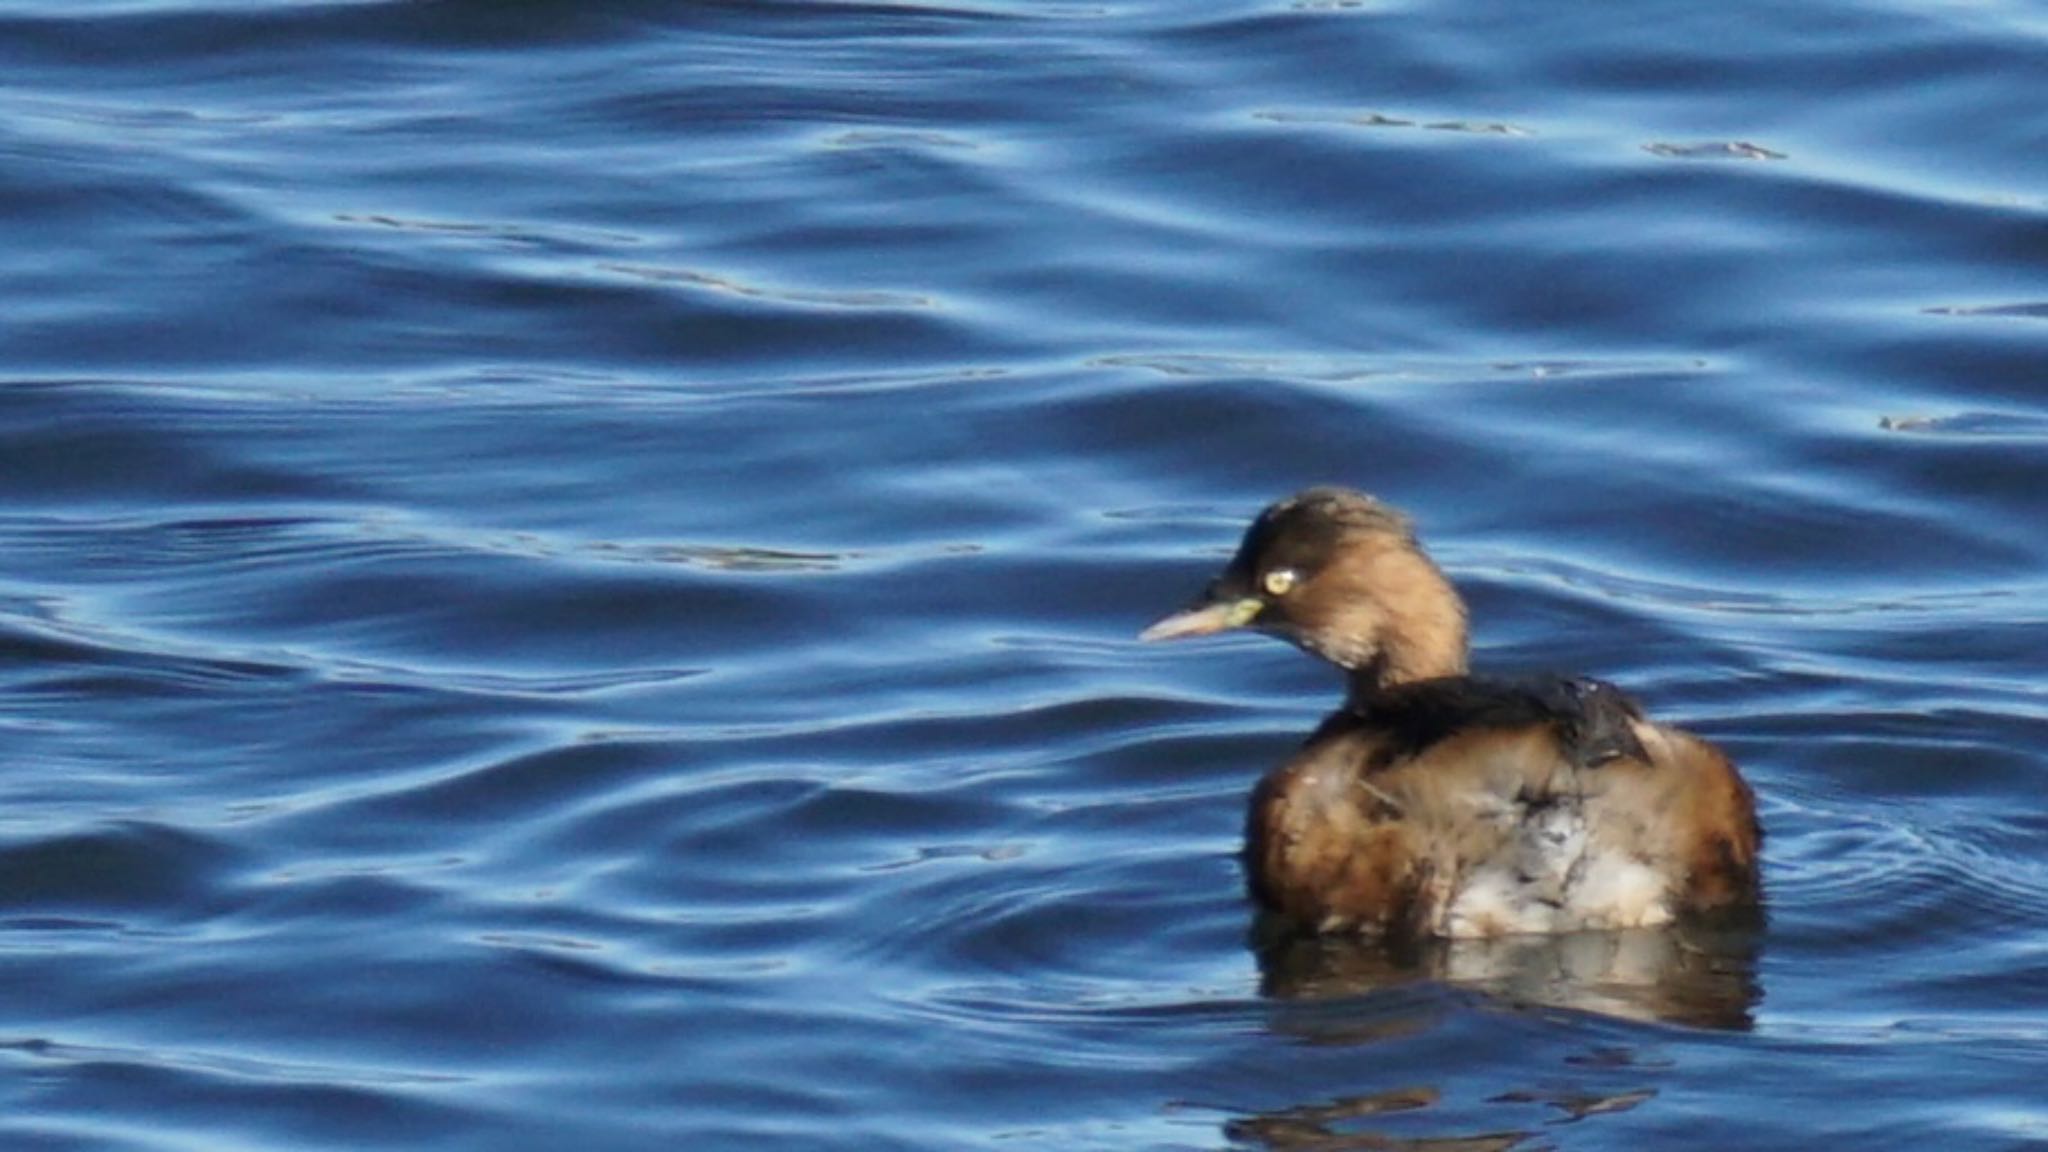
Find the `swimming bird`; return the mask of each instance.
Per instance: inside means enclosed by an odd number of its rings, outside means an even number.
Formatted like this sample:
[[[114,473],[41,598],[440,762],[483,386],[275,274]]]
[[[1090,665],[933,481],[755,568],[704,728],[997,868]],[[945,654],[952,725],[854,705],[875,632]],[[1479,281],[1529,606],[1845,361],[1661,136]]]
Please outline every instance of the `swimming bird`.
[[[1267,507],[1246,531],[1235,555],[1192,606],[1145,629],[1142,640],[1177,639],[1242,627],[1279,636],[1346,671],[1349,695],[1294,755],[1265,775],[1253,792],[1243,853],[1251,896],[1285,924],[1309,932],[1461,938],[1653,926],[1695,914],[1754,908],[1759,900],[1758,853],[1761,837],[1751,790],[1727,756],[1701,737],[1650,721],[1636,702],[1610,683],[1584,678],[1490,679],[1469,674],[1467,612],[1455,588],[1418,543],[1410,519],[1390,506],[1355,490],[1311,488]]]

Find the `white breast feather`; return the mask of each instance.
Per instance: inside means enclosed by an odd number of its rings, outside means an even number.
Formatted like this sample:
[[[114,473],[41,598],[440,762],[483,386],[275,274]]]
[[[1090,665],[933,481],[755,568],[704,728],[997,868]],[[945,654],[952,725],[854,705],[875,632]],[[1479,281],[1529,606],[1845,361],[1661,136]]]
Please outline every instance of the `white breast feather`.
[[[1664,875],[1628,854],[1590,847],[1584,814],[1576,804],[1565,802],[1520,810],[1508,819],[1520,817],[1509,847],[1500,858],[1465,862],[1456,890],[1439,923],[1439,931],[1453,938],[1653,926],[1670,921],[1669,885]]]

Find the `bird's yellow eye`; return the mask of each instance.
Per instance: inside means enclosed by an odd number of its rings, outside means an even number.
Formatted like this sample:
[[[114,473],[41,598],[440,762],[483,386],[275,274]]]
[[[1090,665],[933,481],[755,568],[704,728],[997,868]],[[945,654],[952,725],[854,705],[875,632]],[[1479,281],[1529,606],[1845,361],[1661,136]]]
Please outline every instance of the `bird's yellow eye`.
[[[1263,588],[1269,595],[1282,596],[1289,592],[1297,583],[1298,576],[1295,570],[1287,568],[1279,568],[1267,572],[1262,579]]]

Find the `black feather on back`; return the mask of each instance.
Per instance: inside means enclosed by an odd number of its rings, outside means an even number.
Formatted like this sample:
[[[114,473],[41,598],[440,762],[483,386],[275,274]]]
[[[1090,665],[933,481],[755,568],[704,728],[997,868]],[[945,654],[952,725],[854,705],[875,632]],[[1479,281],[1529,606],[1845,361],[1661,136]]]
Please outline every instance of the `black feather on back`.
[[[1388,735],[1379,748],[1380,765],[1414,757],[1445,738],[1476,729],[1510,730],[1547,726],[1557,731],[1560,746],[1579,768],[1591,768],[1623,756],[1647,762],[1647,753],[1635,736],[1630,722],[1642,719],[1641,708],[1617,686],[1596,679],[1546,676],[1512,680],[1485,679],[1459,676],[1400,684],[1353,702],[1326,723],[1325,729],[1363,727]]]

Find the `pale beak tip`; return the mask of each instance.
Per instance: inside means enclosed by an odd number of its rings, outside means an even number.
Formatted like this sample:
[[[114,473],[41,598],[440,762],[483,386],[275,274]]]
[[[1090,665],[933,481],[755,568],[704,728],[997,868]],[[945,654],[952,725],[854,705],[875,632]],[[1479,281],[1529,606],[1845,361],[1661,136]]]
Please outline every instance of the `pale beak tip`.
[[[1171,639],[1186,634],[1175,627],[1178,617],[1169,617],[1156,622],[1142,630],[1137,636],[1137,641],[1148,643]]]
[[[1170,615],[1154,623],[1139,634],[1138,641],[1153,642],[1213,634],[1244,625],[1255,612],[1246,610],[1247,602],[1214,603]]]

